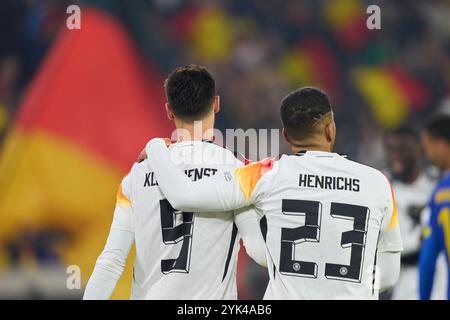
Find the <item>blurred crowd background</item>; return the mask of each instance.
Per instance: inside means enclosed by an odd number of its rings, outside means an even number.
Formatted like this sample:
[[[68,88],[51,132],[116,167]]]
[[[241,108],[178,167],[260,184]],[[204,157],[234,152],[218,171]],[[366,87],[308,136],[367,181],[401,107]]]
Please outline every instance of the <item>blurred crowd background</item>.
[[[303,0],[264,1],[138,0],[129,1],[111,0],[74,1],[38,0],[8,0],[0,2],[0,218],[0,298],[80,298],[83,290],[67,291],[65,266],[74,264],[82,266],[82,279],[86,281],[106,238],[112,215],[116,191],[122,177],[129,169],[145,142],[154,135],[169,135],[171,127],[163,115],[163,79],[173,67],[193,63],[207,66],[215,77],[222,108],[217,121],[217,128],[280,128],[278,110],[282,97],[295,88],[308,85],[317,86],[328,92],[334,109],[338,130],[336,151],[360,162],[382,169],[386,167],[382,133],[406,124],[419,128],[422,118],[437,110],[450,112],[450,2],[446,0],[415,1]],[[267,280],[264,269],[257,267],[241,252],[238,277],[240,298],[260,298]],[[67,7],[77,3],[81,8],[81,30],[66,29]],[[381,30],[368,30],[366,7],[376,3],[381,9]],[[129,267],[114,297],[126,299],[130,274]],[[81,159],[73,164],[65,158]],[[290,151],[282,144],[282,152]]]

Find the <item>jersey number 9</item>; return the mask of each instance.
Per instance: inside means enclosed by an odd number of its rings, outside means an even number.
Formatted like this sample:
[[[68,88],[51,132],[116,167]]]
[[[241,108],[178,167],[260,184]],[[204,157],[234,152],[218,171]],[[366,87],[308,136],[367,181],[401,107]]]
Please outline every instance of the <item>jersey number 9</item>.
[[[160,201],[160,211],[162,232],[163,244],[170,245],[176,244],[182,241],[181,251],[176,259],[165,259],[161,260],[161,271],[164,275],[172,272],[185,273],[189,273],[192,242],[192,238],[194,219],[194,214],[191,212],[181,212],[174,209],[166,199]],[[177,217],[181,217],[182,219],[182,223],[176,224]]]

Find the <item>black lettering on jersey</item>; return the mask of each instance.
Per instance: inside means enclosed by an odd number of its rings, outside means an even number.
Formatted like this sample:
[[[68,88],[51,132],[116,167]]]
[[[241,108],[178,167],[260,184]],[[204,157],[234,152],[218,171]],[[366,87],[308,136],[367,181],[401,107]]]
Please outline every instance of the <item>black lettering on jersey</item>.
[[[345,181],[349,180],[342,177],[337,177],[336,182],[336,188],[339,190],[344,190],[346,186],[346,184],[344,187],[344,181]]]
[[[347,191],[360,192],[360,183],[359,179],[344,177],[321,176],[308,174],[299,173],[299,186],[309,188],[317,188],[329,190],[343,190]]]
[[[194,169],[195,174],[194,177],[194,181],[200,180],[203,176],[203,170],[205,169],[201,168],[199,169]]]
[[[324,186],[324,177],[322,176],[315,176],[317,177],[316,180],[316,186],[314,187],[319,188],[323,188]]]
[[[154,176],[154,172],[150,172],[145,174],[145,178],[144,187],[153,186],[157,186],[158,184]]]
[[[333,189],[332,186],[332,177],[326,176],[325,179],[325,189],[331,189],[329,190]]]
[[[353,190],[352,187],[353,181],[356,179],[350,179],[346,178],[345,181],[345,190]]]
[[[307,175],[301,174],[299,174],[299,186],[304,187],[306,187]]]
[[[205,168],[204,171],[204,175],[205,177],[209,177],[215,175],[217,171],[217,169],[209,168]]]
[[[212,168],[195,168],[193,169],[189,169],[185,170],[185,173],[191,180],[196,181],[201,179],[204,177],[209,177],[214,175],[217,173],[218,169]]]
[[[198,180],[204,177],[209,177],[214,175],[217,173],[218,169],[212,168],[193,168],[195,169],[191,169],[185,170],[185,174],[194,181]],[[144,187],[158,186],[158,183],[155,177],[154,172],[150,172],[145,174]]]
[[[357,192],[361,191],[360,190],[359,180],[357,179],[353,179],[353,191]]]

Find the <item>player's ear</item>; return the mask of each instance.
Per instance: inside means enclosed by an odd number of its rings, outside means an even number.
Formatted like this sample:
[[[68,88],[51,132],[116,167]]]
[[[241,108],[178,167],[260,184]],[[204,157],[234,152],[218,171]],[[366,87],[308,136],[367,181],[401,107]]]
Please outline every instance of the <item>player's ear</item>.
[[[328,142],[332,143],[335,139],[336,133],[336,127],[334,121],[332,121],[327,124],[326,123],[325,129],[325,133],[327,141]]]
[[[333,144],[336,139],[337,131],[337,127],[335,122],[333,118],[332,124],[333,142]]]
[[[285,140],[288,144],[291,144],[291,142],[287,133],[284,127],[282,130],[282,133]]]
[[[218,95],[215,96],[214,105],[214,113],[218,113],[220,110],[220,96]]]
[[[165,104],[166,114],[169,120],[174,120],[174,115],[172,110],[169,104],[167,103]]]

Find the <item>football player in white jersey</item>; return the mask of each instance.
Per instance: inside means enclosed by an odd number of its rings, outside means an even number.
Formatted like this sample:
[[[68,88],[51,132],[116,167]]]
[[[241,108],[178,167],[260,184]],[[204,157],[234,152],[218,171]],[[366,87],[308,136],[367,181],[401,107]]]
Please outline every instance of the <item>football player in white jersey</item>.
[[[146,152],[163,191],[171,203],[180,210],[225,211],[254,204],[260,218],[260,225],[266,245],[268,270],[270,279],[264,299],[377,299],[379,292],[393,286],[398,276],[402,246],[394,197],[388,179],[379,171],[358,163],[332,152],[336,134],[336,129],[332,111],[327,95],[318,89],[309,87],[296,90],[283,99],[280,112],[286,140],[291,144],[292,155],[284,155],[277,161],[268,159],[194,182],[186,178],[172,161],[164,140],[155,138],[146,145]]]
[[[118,191],[116,208],[109,236],[105,247],[98,259],[84,294],[84,299],[108,299],[124,269],[125,262],[132,244],[136,243],[136,253],[131,299],[237,299],[236,277],[237,255],[241,235],[248,254],[257,262],[266,266],[265,248],[258,224],[256,212],[252,209],[245,208],[238,211],[227,210],[218,215],[205,212],[197,214],[192,210],[182,212],[174,209],[159,188],[151,166],[145,161],[134,164],[130,172],[123,180]],[[219,111],[219,100],[215,93],[215,83],[209,72],[203,67],[192,65],[175,69],[166,80],[165,87],[167,98],[166,111],[169,118],[174,120],[177,130],[178,138],[184,140],[171,146],[172,156],[182,163],[186,176],[195,181],[240,167],[242,163],[235,158],[231,152],[212,143],[202,140],[210,138],[206,134],[211,133],[214,125],[215,113]],[[197,119],[202,121],[204,130],[197,140],[190,140],[194,136],[194,123]]]
[[[430,173],[422,168],[422,152],[419,133],[409,126],[402,126],[386,134],[384,138],[384,146],[386,161],[389,170],[388,174],[396,197],[399,218],[401,222],[400,229],[403,245],[403,250],[401,256],[401,267],[398,281],[393,288],[391,298],[395,300],[419,300],[419,286],[418,265],[422,230],[424,225],[421,220],[428,221],[423,217],[430,196],[436,182]],[[446,295],[445,278],[443,274],[446,270],[445,262],[441,258],[438,268],[437,276],[439,280],[433,291],[433,298],[445,299]]]

